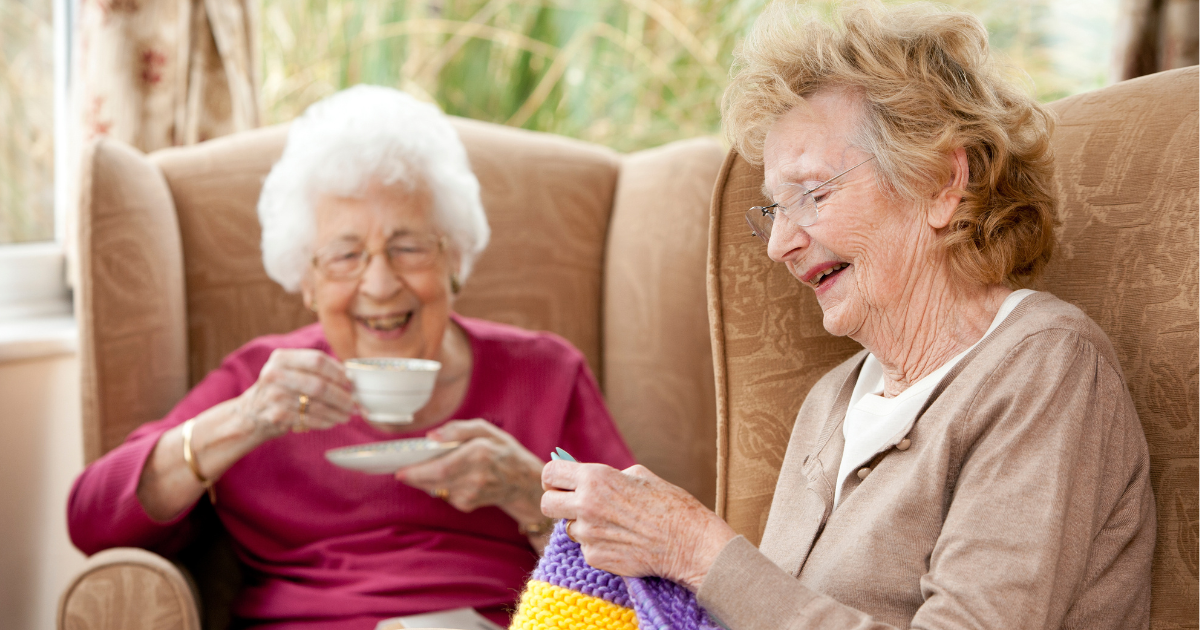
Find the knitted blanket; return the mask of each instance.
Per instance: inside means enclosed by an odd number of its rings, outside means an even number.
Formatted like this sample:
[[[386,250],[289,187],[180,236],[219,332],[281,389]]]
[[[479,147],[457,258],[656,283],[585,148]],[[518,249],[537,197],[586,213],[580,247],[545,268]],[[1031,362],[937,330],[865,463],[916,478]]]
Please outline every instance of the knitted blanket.
[[[589,566],[584,560],[580,546],[567,537],[563,522],[559,522],[554,528],[544,554],[521,596],[518,609],[509,630],[717,630],[721,627],[713,622],[688,589],[671,581],[658,578],[630,578],[618,576]]]

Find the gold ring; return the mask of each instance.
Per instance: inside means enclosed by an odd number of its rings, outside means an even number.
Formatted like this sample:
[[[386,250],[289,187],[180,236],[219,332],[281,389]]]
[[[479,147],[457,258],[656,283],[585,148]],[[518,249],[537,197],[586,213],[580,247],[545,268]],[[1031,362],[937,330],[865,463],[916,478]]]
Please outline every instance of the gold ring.
[[[446,488],[438,488],[434,490],[433,495],[438,498],[444,501],[449,499],[449,490]]]
[[[306,422],[306,416],[310,401],[310,397],[305,394],[301,394],[298,396],[299,404],[299,411],[300,417],[296,423],[295,422],[292,428],[293,432],[298,433],[306,433],[309,429]]]
[[[570,531],[571,526],[575,521],[574,519],[566,520],[564,530],[568,538],[573,542],[578,543],[578,542],[572,535]]]

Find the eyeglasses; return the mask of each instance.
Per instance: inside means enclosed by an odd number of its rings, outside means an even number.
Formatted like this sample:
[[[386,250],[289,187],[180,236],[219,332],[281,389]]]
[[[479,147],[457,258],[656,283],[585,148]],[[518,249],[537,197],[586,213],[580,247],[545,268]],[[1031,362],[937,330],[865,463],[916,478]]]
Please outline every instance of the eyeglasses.
[[[776,196],[776,202],[768,206],[756,206],[749,209],[745,216],[755,235],[765,243],[769,243],[772,228],[777,216],[781,215],[796,226],[805,227],[813,225],[819,217],[820,205],[814,194],[823,187],[869,161],[876,158],[873,156],[818,184],[809,190],[802,185],[793,183],[784,184],[782,192]]]
[[[431,267],[445,248],[447,240],[445,236],[427,235],[400,235],[390,240],[382,252],[393,272],[398,275]],[[361,277],[369,265],[371,259],[377,252],[368,251],[360,243],[346,242],[337,242],[323,248],[314,255],[312,264],[325,278],[335,281],[355,280]]]

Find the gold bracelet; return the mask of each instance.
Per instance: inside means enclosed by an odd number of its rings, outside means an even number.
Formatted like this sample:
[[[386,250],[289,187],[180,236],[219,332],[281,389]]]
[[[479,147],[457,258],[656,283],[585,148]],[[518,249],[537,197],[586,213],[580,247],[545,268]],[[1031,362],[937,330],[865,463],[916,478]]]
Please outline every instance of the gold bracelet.
[[[546,518],[536,523],[529,525],[520,523],[518,529],[521,534],[528,536],[540,536],[549,533],[553,528],[556,521],[550,518]]]
[[[201,483],[208,495],[210,502],[215,505],[216,501],[214,482],[204,477],[199,468],[191,444],[193,431],[195,422],[195,418],[186,421],[182,426],[183,450],[184,460],[198,481]]]

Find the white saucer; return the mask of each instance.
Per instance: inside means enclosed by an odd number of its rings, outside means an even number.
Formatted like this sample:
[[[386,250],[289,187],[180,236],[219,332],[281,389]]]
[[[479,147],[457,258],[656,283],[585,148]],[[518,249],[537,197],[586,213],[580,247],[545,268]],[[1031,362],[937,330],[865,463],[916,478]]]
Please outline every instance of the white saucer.
[[[332,463],[340,467],[370,474],[390,474],[401,468],[440,456],[457,448],[462,442],[438,442],[425,438],[412,438],[366,444],[334,449],[325,452],[325,457]]]

